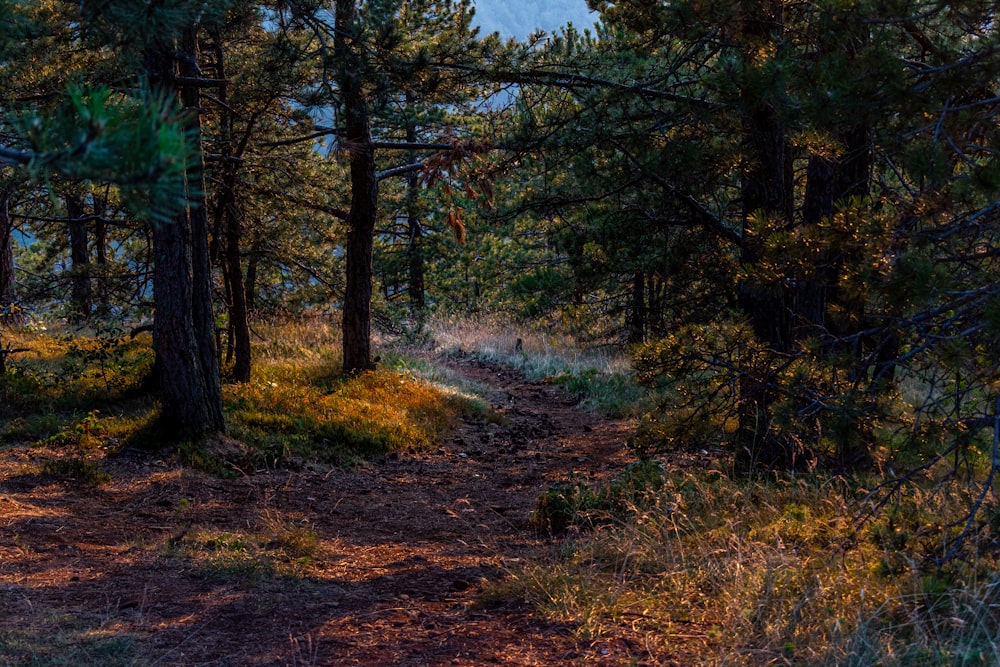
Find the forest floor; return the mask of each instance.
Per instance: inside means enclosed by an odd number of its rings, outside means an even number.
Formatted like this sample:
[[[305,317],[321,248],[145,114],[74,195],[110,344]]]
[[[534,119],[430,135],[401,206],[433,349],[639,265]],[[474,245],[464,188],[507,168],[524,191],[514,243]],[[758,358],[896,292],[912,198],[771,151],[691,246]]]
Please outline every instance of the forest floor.
[[[305,465],[299,470],[263,471],[226,480],[139,453],[125,453],[103,463],[112,480],[95,488],[70,486],[34,472],[47,452],[23,446],[0,450],[0,665],[82,664],[162,666],[337,665],[650,665],[693,664],[692,654],[655,655],[625,623],[596,640],[581,639],[571,627],[543,618],[518,596],[497,594],[512,571],[559,546],[528,524],[537,495],[574,472],[598,481],[617,473],[629,460],[624,445],[631,429],[628,420],[609,420],[576,408],[573,399],[555,385],[528,381],[514,372],[467,357],[434,360],[483,387],[498,419],[463,423],[439,447],[349,469]]]

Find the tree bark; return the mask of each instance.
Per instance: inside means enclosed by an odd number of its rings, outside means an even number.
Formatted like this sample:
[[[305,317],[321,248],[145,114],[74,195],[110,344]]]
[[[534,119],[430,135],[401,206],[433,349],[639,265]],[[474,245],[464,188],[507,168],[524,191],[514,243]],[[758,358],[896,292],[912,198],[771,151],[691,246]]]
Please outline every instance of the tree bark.
[[[744,150],[741,189],[744,229],[742,237],[741,260],[744,265],[752,267],[763,259],[760,239],[753,234],[750,223],[756,217],[776,218],[787,224],[793,217],[793,165],[785,127],[771,100],[779,96],[772,91],[756,90],[754,86],[779,85],[775,82],[755,81],[750,85],[750,72],[761,65],[756,62],[760,52],[768,53],[779,47],[783,25],[782,3],[778,0],[742,0],[742,27],[740,38],[746,75],[741,92],[742,133]],[[787,291],[784,284],[763,284],[752,278],[743,282],[740,287],[740,301],[757,335],[776,351],[785,352],[791,348],[791,324]]]
[[[191,205],[171,222],[153,225],[155,327],[154,338],[161,397],[161,421],[183,437],[200,437],[225,432],[213,311],[211,301],[211,277],[208,259],[208,225],[202,198],[204,190],[203,168],[199,160],[188,171],[188,186]],[[176,77],[179,61],[172,52],[151,48],[146,53],[146,67],[152,84],[179,96],[183,105],[190,109],[198,109],[198,90],[190,86],[176,87]],[[179,46],[184,49],[185,62],[180,71],[180,75],[188,76],[197,56],[192,28]],[[200,138],[201,128],[198,113],[189,115],[190,129]]]
[[[408,270],[409,285],[408,289],[411,314],[416,317],[422,315],[425,308],[425,273],[423,249],[423,232],[419,214],[418,200],[419,196],[419,176],[417,171],[408,173],[406,195],[408,243],[407,248]],[[416,144],[417,138],[416,129],[411,123],[407,128],[407,142]],[[415,165],[418,161],[416,154],[411,152],[408,159],[408,164]],[[408,93],[407,102],[412,104],[412,99]]]
[[[10,207],[14,189],[12,185],[0,186],[0,324],[17,324],[22,320],[16,306],[16,284],[13,253],[13,223],[10,213]]]
[[[646,274],[642,271],[636,271],[633,276],[632,295],[628,331],[628,342],[633,345],[644,343],[646,332]]]
[[[215,228],[222,231],[224,238],[224,249],[222,264],[228,291],[229,328],[231,333],[230,342],[234,362],[232,377],[238,382],[247,382],[251,379],[252,355],[246,290],[242,267],[242,216],[236,192],[239,165],[236,161],[224,160],[221,167],[220,187],[215,212],[217,223]],[[221,84],[218,93],[222,114],[221,121],[221,153],[226,156],[238,156],[243,152],[236,149],[233,133],[233,118],[228,103],[227,84]],[[220,37],[213,34],[215,45],[216,77],[223,81],[227,80],[225,65],[225,55]]]
[[[248,313],[255,311],[257,307],[257,289],[256,291],[259,257],[259,251],[257,246],[253,246],[250,251],[247,264],[245,286],[246,302]]]
[[[755,76],[759,56],[781,48],[783,25],[782,3],[778,0],[743,0],[740,41],[745,78],[741,92],[742,136],[744,154],[741,187],[744,226],[742,238],[741,262],[750,269],[750,276],[739,285],[739,301],[757,337],[771,350],[780,354],[789,352],[793,345],[790,295],[785,282],[763,282],[754,275],[754,268],[764,259],[761,239],[753,228],[753,221],[761,217],[788,225],[794,213],[793,165],[785,128],[772,100],[779,98],[778,92],[757,88],[779,83],[759,80]],[[795,456],[770,434],[771,406],[775,399],[769,368],[760,367],[741,374],[739,382],[737,465],[744,469],[789,465]]]
[[[92,307],[89,267],[89,253],[86,223],[83,219],[85,215],[83,203],[77,195],[68,195],[65,202],[68,219],[68,232],[71,264],[70,268],[71,292],[71,320],[75,322],[84,322],[89,319]]]
[[[94,213],[96,218],[95,222],[93,243],[94,253],[97,269],[95,278],[97,297],[102,308],[107,306],[109,295],[109,284],[107,250],[107,224],[104,219],[107,211],[107,198],[102,196],[94,195]]]
[[[343,373],[352,374],[373,368],[371,350],[371,305],[373,274],[373,247],[377,208],[378,186],[368,104],[365,95],[363,57],[356,42],[356,0],[337,0],[335,52],[339,65],[338,76],[346,131],[344,139],[349,150],[351,181],[351,205],[347,221],[349,230],[346,251],[346,283],[342,319],[343,349]]]

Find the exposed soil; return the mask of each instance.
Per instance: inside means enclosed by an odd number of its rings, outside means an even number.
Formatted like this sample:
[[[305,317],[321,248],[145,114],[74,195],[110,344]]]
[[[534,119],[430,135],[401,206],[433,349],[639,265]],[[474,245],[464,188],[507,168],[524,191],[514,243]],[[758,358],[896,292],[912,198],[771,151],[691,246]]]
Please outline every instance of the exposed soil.
[[[465,423],[436,451],[416,453],[354,469],[308,467],[298,471],[261,472],[226,481],[136,454],[109,461],[113,481],[96,489],[79,488],[26,472],[39,452],[24,448],[0,450],[0,628],[19,628],[36,637],[61,628],[66,616],[97,620],[101,635],[126,637],[138,665],[550,665],[689,664],[680,656],[650,655],[641,638],[624,627],[608,638],[588,643],[574,638],[572,628],[541,620],[526,603],[509,599],[484,605],[482,591],[546,547],[549,541],[528,526],[536,496],[572,471],[597,479],[615,473],[627,462],[628,422],[603,419],[575,408],[574,401],[554,385],[529,382],[509,371],[468,358],[447,361],[457,372],[490,387],[489,400],[503,417],[500,423]],[[201,571],[178,552],[204,534],[259,532],[273,525],[302,527],[316,534],[320,545],[304,576],[246,576]]]

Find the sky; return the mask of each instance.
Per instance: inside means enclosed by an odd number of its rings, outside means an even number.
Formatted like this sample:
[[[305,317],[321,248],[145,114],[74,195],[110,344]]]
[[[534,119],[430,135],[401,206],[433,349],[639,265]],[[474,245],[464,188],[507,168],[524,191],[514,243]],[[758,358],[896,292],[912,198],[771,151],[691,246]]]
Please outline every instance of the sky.
[[[503,37],[513,37],[522,39],[538,28],[551,32],[571,21],[579,30],[591,27],[598,15],[589,11],[585,0],[546,0],[542,2],[527,0],[475,0],[476,14],[476,23],[482,26],[485,32],[499,31]]]

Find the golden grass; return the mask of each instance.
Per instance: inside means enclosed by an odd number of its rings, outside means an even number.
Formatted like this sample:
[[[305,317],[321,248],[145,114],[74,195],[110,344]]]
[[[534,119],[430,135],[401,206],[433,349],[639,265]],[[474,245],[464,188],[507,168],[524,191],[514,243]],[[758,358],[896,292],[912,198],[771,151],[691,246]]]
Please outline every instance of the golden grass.
[[[370,456],[430,446],[453,425],[468,402],[460,395],[391,371],[372,371],[341,381],[333,381],[329,386],[270,381],[258,381],[225,387],[224,393],[235,437],[246,440],[249,445],[273,435],[283,439],[293,456],[317,456],[323,459],[340,459],[354,455]]]
[[[152,370],[154,358],[148,334],[134,339],[97,337],[57,331],[52,332],[23,329],[5,329],[2,343],[25,351],[12,355],[7,361],[8,372],[0,385],[0,395],[10,407],[26,410],[90,410],[101,404],[119,402],[142,392]]]
[[[345,379],[339,377],[339,331],[327,320],[319,319],[262,325],[257,331],[265,340],[256,345],[254,381],[224,387],[224,396],[234,436],[278,459],[292,457],[341,461],[427,447],[433,444],[451,428],[462,413],[480,410],[473,396],[416,377],[411,373],[380,369]]]
[[[474,397],[419,379],[409,373],[379,370],[348,379],[339,379],[340,360],[339,330],[326,319],[316,318],[255,326],[253,381],[223,386],[224,400],[230,434],[247,444],[251,465],[280,465],[289,458],[316,459],[339,462],[429,446],[440,438],[463,412],[481,410]],[[60,449],[93,450],[125,443],[141,446],[141,438],[158,439],[151,430],[156,404],[146,397],[153,358],[149,334],[132,339],[108,339],[70,333],[4,330],[4,343],[29,350],[12,356],[0,390],[7,419],[0,437],[12,442],[39,441]],[[213,462],[190,451],[192,461],[204,459],[210,469],[229,470],[227,462]],[[140,397],[140,402],[130,404],[131,397]],[[247,461],[229,462],[242,467]]]
[[[612,634],[623,624],[645,635],[646,643],[665,653],[696,645],[705,665],[917,665],[1000,665],[1000,579],[991,573],[998,566],[994,556],[984,557],[973,566],[952,568],[950,574],[927,572],[912,561],[906,570],[888,571],[885,561],[903,556],[877,537],[887,524],[884,519],[854,535],[851,517],[858,507],[843,492],[842,480],[817,477],[762,480],[733,479],[718,471],[666,474],[661,489],[644,494],[591,531],[574,529],[548,555],[513,573],[502,594],[527,598],[551,619],[571,624],[581,639],[591,640]]]

